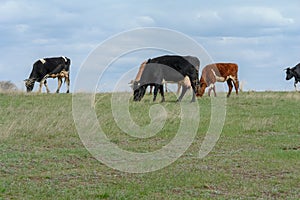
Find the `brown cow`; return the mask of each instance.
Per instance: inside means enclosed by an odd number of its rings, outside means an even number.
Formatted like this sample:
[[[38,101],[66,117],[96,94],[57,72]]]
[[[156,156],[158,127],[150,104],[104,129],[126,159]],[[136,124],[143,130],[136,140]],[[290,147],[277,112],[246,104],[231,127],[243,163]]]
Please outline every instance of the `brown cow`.
[[[238,93],[239,84],[237,72],[238,74],[238,65],[234,63],[216,63],[214,64],[210,64],[204,67],[202,71],[202,74],[200,80],[200,92],[196,95],[201,97],[204,94],[206,87],[209,87],[208,94],[210,97],[210,93],[212,89],[214,91],[214,95],[216,96],[215,85],[216,82],[227,82],[229,89],[227,96],[228,98],[230,95],[233,87],[232,83],[233,81],[235,89],[237,95]]]

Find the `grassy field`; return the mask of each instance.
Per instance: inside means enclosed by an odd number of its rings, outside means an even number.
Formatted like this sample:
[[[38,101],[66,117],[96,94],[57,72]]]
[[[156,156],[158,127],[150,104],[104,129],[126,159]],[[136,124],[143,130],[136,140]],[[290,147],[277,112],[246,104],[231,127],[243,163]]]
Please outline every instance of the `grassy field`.
[[[226,103],[226,120],[221,136],[213,150],[203,159],[198,159],[198,152],[209,125],[211,108],[211,100],[207,97],[198,100],[201,119],[196,137],[189,149],[174,163],[160,170],[147,173],[131,173],[121,172],[110,168],[95,159],[84,147],[77,133],[72,114],[72,94],[0,94],[0,199],[300,199],[300,103],[300,93],[290,92],[245,92],[237,96],[233,93]],[[168,112],[168,117],[164,129],[156,135],[147,139],[133,138],[123,133],[115,123],[110,110],[111,94],[97,94],[95,106],[100,124],[110,140],[121,148],[137,152],[149,152],[159,149],[170,141],[174,136],[180,123],[179,116],[180,111],[179,104],[175,103],[175,97],[170,95],[166,96],[167,102],[161,104]],[[139,103],[130,102],[130,111],[133,119],[140,125],[144,125],[150,122],[148,110],[152,106],[151,97],[149,95]]]

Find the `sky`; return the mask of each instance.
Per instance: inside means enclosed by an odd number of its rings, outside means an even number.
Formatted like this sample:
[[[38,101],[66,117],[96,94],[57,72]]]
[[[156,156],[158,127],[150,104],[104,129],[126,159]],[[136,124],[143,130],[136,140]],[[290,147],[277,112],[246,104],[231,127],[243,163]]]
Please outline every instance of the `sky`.
[[[123,0],[97,1],[67,0],[63,1],[57,0],[42,1],[38,0],[0,0],[0,81],[11,81],[16,84],[18,88],[25,91],[23,80],[29,77],[34,62],[40,58],[62,56],[68,56],[71,60],[71,91],[74,90],[74,85],[81,68],[94,50],[108,40],[121,33],[143,27],[154,27],[176,31],[189,37],[203,47],[210,57],[212,62],[236,62],[239,66],[238,75],[244,90],[263,91],[267,90],[280,91],[294,90],[293,80],[286,81],[284,68],[295,66],[300,60],[300,27],[299,0],[282,1],[260,0],[234,0],[220,1],[188,0],[184,1],[172,0],[159,1],[155,0]],[[106,70],[105,77],[115,77],[111,79],[105,78],[97,84],[100,91],[111,91],[118,78],[129,71],[132,72],[133,79],[140,63],[149,58],[165,54],[172,53],[164,50],[143,50],[139,52],[129,53],[127,57],[123,55],[118,58],[108,55],[116,46],[108,47],[104,55],[114,61],[110,70]],[[57,85],[57,80],[48,80],[50,88],[54,93]],[[200,56],[201,68],[207,64]],[[88,79],[91,74],[80,74]],[[65,91],[63,85],[61,91]],[[39,89],[36,84],[35,90]]]

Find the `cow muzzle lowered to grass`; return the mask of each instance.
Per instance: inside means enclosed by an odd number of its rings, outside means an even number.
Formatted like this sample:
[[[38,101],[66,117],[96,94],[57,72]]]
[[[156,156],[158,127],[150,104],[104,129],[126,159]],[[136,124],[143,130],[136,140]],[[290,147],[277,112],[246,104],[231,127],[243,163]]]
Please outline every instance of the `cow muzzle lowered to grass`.
[[[27,92],[31,92],[33,89],[35,81],[35,79],[26,79],[24,80]]]

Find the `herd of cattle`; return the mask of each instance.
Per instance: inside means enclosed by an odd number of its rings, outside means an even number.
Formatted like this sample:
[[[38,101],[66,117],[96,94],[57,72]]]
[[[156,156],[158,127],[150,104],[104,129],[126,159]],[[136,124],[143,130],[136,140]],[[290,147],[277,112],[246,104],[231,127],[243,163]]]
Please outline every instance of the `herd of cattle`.
[[[140,101],[145,95],[147,87],[150,86],[150,92],[154,86],[153,101],[156,101],[157,93],[159,92],[163,101],[165,101],[164,92],[164,86],[167,83],[178,83],[178,94],[182,87],[182,91],[177,101],[181,101],[187,90],[191,88],[193,90],[192,94],[192,102],[195,101],[195,96],[202,97],[207,87],[209,97],[212,89],[216,97],[215,84],[217,82],[227,82],[228,88],[227,98],[229,97],[234,86],[237,95],[239,90],[238,69],[238,65],[234,63],[216,63],[205,66],[199,79],[200,60],[196,57],[190,56],[166,55],[150,59],[149,59],[141,64],[138,72],[134,80],[132,80],[131,85],[133,89],[133,101]],[[70,67],[71,61],[69,58],[62,56],[63,57],[44,58],[37,61],[33,64],[33,68],[28,79],[25,79],[25,85],[28,92],[32,92],[35,82],[40,82],[39,91],[40,93],[44,84],[48,93],[51,92],[50,91],[47,85],[47,78],[58,78],[58,87],[56,91],[58,94],[64,78],[67,85],[67,93],[69,93],[70,81]],[[300,80],[300,63],[292,68],[286,68],[286,81],[295,78],[294,86],[296,90],[296,85]]]

